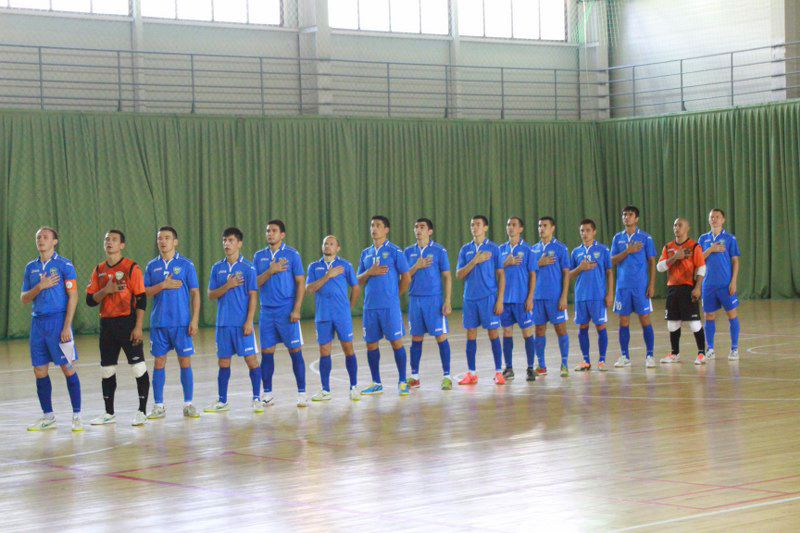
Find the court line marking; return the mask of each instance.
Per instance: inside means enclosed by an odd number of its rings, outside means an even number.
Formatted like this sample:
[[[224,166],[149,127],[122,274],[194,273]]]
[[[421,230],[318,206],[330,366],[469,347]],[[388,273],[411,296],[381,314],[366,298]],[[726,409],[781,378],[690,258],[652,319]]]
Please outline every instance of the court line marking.
[[[90,450],[88,451],[51,457],[47,457],[29,460],[8,460],[0,459],[0,463],[7,465],[20,465],[29,464],[52,460],[69,458],[88,455],[113,450],[120,447],[129,445],[135,443],[134,439],[108,447],[96,450]]]

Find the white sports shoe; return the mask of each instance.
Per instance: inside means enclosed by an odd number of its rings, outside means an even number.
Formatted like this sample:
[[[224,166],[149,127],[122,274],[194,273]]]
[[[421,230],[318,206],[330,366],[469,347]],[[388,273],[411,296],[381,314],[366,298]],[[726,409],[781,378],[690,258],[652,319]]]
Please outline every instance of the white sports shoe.
[[[631,362],[630,363],[630,358],[624,357],[626,356],[621,356],[614,364],[615,367],[619,368],[623,367],[630,366]]]
[[[104,414],[93,419],[90,422],[91,425],[105,425],[112,424],[116,423],[116,419],[115,414],[104,413]]]
[[[670,354],[660,360],[660,363],[665,364],[677,363],[680,362],[680,354],[674,354],[670,353]]]
[[[162,405],[154,405],[154,406],[150,414],[146,415],[148,419],[160,419],[165,417],[166,411],[165,407]]]
[[[694,362],[695,365],[704,365],[705,363],[705,358],[704,354],[700,353],[699,352]]]
[[[224,403],[219,401],[217,401],[212,404],[205,408],[204,407],[204,412],[208,413],[212,413],[225,412],[230,410],[230,407],[228,403]]]
[[[274,398],[272,394],[270,393],[271,394],[266,394],[262,396],[262,400],[261,400],[264,407],[266,407],[274,405]]]
[[[135,414],[131,424],[133,426],[142,426],[146,423],[147,419],[147,417],[144,412],[140,411],[137,410],[136,414]]]
[[[41,417],[34,423],[28,426],[27,429],[29,431],[41,431],[53,429],[56,429],[56,422],[55,417],[51,414],[49,417],[45,416]]]
[[[200,416],[196,409],[194,405],[190,404],[184,406],[183,411],[183,416],[189,418],[199,418]]]
[[[708,360],[714,360],[715,358],[715,352],[713,348],[709,348],[711,349],[708,349],[705,355],[705,359]]]
[[[321,390],[312,396],[311,400],[314,402],[329,401],[332,399],[332,395],[330,391]]]
[[[729,361],[738,361],[739,359],[739,354],[738,349],[734,349],[730,351],[728,358]]]
[[[301,407],[302,408],[307,407],[308,403],[308,401],[306,393],[299,393],[297,403],[297,407]]]
[[[350,388],[350,392],[349,394],[351,401],[360,401],[360,392],[355,386]]]
[[[656,366],[655,361],[653,356],[647,356],[646,359],[645,364],[646,368],[655,368]]]
[[[264,405],[263,405],[261,400],[259,399],[253,399],[252,404],[252,409],[254,413],[259,414],[264,412]]]
[[[84,427],[79,413],[74,413],[72,417],[72,421],[71,428],[72,432],[80,432],[84,431]]]

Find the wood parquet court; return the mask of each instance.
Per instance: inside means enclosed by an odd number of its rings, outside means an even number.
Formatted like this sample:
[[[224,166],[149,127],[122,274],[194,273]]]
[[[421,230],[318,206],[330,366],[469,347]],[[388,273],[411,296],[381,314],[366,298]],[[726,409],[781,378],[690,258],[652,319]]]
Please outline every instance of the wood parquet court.
[[[334,357],[334,401],[295,408],[294,382],[286,351],[278,351],[275,389],[277,404],[261,416],[249,413],[249,382],[243,361],[233,364],[230,413],[186,421],[180,414],[182,398],[175,357],[167,365],[167,418],[136,429],[129,425],[135,404],[135,386],[128,370],[120,366],[117,426],[92,428],[87,421],[102,410],[96,337],[78,337],[86,432],[74,435],[69,430],[69,404],[61,372],[54,373],[54,403],[61,427],[41,434],[24,431],[39,413],[25,339],[0,343],[0,397],[3,407],[0,429],[4,452],[0,461],[0,520],[3,530],[119,530],[123,527],[184,530],[333,531],[372,529],[487,531],[723,530],[798,531],[800,522],[800,300],[745,302],[742,308],[741,362],[728,363],[728,321],[718,321],[717,361],[700,368],[689,362],[645,371],[640,329],[632,326],[633,367],[561,378],[554,373],[531,384],[524,381],[524,349],[519,337],[514,348],[518,379],[503,388],[491,384],[491,354],[485,336],[479,337],[479,386],[439,391],[440,362],[433,340],[426,340],[422,366],[422,388],[402,400],[390,386],[383,396],[350,403],[342,357]],[[195,365],[195,402],[200,408],[216,397],[216,363],[213,353],[213,329],[201,330]],[[319,388],[312,322],[304,323],[310,394]],[[458,312],[451,319],[454,373],[464,371],[464,337]],[[384,384],[397,379],[389,347],[381,344]],[[656,319],[658,358],[669,345],[664,322]],[[359,343],[359,383],[366,386],[369,374],[363,345]],[[549,336],[547,362],[556,370],[557,342]],[[612,319],[609,360],[617,358],[616,325]],[[571,366],[579,360],[575,327],[571,334]],[[690,354],[693,340],[688,331],[683,338],[684,354]]]

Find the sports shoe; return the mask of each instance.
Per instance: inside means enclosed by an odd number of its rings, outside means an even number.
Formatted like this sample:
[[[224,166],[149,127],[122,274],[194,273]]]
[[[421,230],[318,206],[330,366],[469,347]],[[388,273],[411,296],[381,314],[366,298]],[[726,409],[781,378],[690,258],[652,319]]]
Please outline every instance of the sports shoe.
[[[709,348],[706,352],[705,357],[706,360],[714,360],[715,358],[715,352],[713,348]]]
[[[698,353],[696,358],[694,362],[695,365],[704,365],[705,363],[705,355],[702,353]]]
[[[419,388],[420,386],[420,380],[417,378],[412,377],[408,379],[407,383],[410,389],[411,388]]]
[[[165,417],[166,411],[165,407],[162,405],[160,406],[156,404],[153,408],[150,414],[146,415],[148,419],[160,419]]]
[[[536,373],[533,368],[527,368],[526,371],[526,381],[528,382],[532,382],[536,380]]]
[[[274,405],[274,398],[272,394],[270,392],[269,394],[265,393],[262,397],[261,401],[263,406],[266,407],[273,405]]]
[[[204,412],[209,413],[214,413],[225,412],[230,410],[230,406],[227,402],[223,403],[224,402],[217,401],[204,409]]]
[[[114,424],[116,421],[115,414],[104,413],[104,414],[93,419],[90,422],[91,425],[101,425]]]
[[[199,418],[200,416],[193,404],[189,404],[183,407],[183,416],[189,418]]]
[[[506,381],[509,381],[514,380],[515,376],[513,368],[508,368],[508,367],[504,369],[502,374]]]
[[[666,356],[660,359],[660,363],[663,364],[669,364],[676,363],[680,362],[680,354],[673,354],[671,353]]]
[[[350,392],[349,393],[351,402],[352,401],[360,401],[360,394],[357,388],[357,387],[354,386],[350,388]]]
[[[468,371],[464,376],[458,383],[460,385],[473,385],[477,384],[478,380],[478,376]]]
[[[538,376],[546,376],[547,374],[547,368],[545,367],[537,367],[535,370],[535,374]]]
[[[584,361],[583,360],[580,364],[574,367],[574,370],[578,372],[585,372],[590,370],[591,368],[591,364]]]
[[[71,427],[72,432],[84,432],[84,427],[82,423],[81,417],[79,413],[73,413]]]
[[[729,354],[728,359],[730,361],[738,361],[739,359],[739,354],[738,349],[732,349]]]
[[[630,363],[630,358],[623,356],[622,356],[614,363],[614,367],[618,368],[630,366],[631,362]]]
[[[441,390],[452,390],[452,380],[450,376],[449,375],[447,376],[443,376],[441,383]]]
[[[138,410],[135,414],[133,419],[131,423],[132,426],[142,426],[146,423],[147,419],[147,415],[143,412]]]
[[[306,393],[304,392],[298,394],[298,399],[296,404],[298,408],[303,408],[307,407],[308,403],[308,399]]]
[[[506,380],[501,372],[496,372],[495,375],[494,380],[493,380],[496,385],[504,385],[506,384]]]
[[[329,401],[332,399],[332,395],[329,391],[321,390],[313,395],[311,399],[314,402]]]
[[[645,366],[647,368],[655,368],[656,366],[654,359],[655,358],[651,355],[646,357]]]
[[[605,361],[599,361],[597,365],[597,370],[601,372],[605,372],[608,371],[607,365],[606,365]]]
[[[400,382],[398,385],[399,396],[408,396],[410,391],[409,384],[406,382]]]
[[[258,414],[260,414],[264,412],[264,406],[261,400],[262,399],[257,398],[252,400],[252,409],[253,413]]]
[[[382,384],[377,383],[373,383],[373,385],[361,391],[361,395],[371,396],[372,395],[379,395],[383,393],[383,389]]]
[[[560,377],[569,377],[569,373],[568,366],[562,364],[560,368]]]
[[[43,416],[34,423],[27,427],[27,431],[41,431],[53,429],[56,429],[56,421],[54,416],[47,417]]]

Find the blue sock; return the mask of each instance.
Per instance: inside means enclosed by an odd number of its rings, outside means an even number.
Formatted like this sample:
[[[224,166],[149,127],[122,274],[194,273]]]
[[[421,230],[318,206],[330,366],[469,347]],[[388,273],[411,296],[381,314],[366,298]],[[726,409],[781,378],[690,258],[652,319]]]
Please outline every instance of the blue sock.
[[[505,368],[513,368],[512,362],[513,348],[514,344],[513,337],[503,337],[502,346],[503,356],[505,363]]]
[[[496,372],[502,372],[502,366],[503,356],[501,342],[499,337],[494,339],[490,339],[491,343],[491,349],[492,349]]]
[[[330,376],[332,368],[332,362],[330,356],[321,356],[319,362],[319,368],[321,380],[322,389],[325,391],[330,392]]]
[[[580,328],[579,331],[578,337],[580,348],[583,358],[586,363],[590,363],[590,345],[589,332],[588,328]]]
[[[274,358],[274,353],[270,354],[262,354],[261,370],[263,385],[263,389],[265,393],[272,393],[272,381],[275,367]]]
[[[164,404],[163,393],[166,377],[165,368],[158,369],[154,367],[152,378],[154,404]]]
[[[249,370],[249,375],[251,380],[253,399],[256,400],[261,400],[261,385],[262,379],[260,366]]]
[[[739,319],[737,317],[729,320],[731,341],[731,350],[738,350],[738,345],[740,329]]]
[[[419,372],[420,363],[422,355],[422,341],[412,341],[410,351],[411,363],[411,371],[412,375],[417,375]]]
[[[535,348],[536,354],[538,361],[538,366],[543,369],[546,368],[545,357],[546,340],[546,336],[537,337],[535,339]]]
[[[350,387],[355,387],[357,384],[357,360],[355,354],[351,354],[346,356],[345,363],[349,378],[350,382]]]
[[[562,366],[568,366],[569,344],[569,336],[566,334],[558,337],[558,341],[561,357],[561,362]]]
[[[379,366],[380,358],[380,349],[370,350],[367,353],[368,362],[370,370],[373,383],[380,384],[381,382]]]
[[[227,403],[227,396],[228,386],[231,374],[231,370],[229,366],[228,368],[219,368],[218,373],[218,398],[221,403]]]
[[[407,358],[406,352],[404,346],[399,347],[401,348],[394,350],[394,356],[399,376],[399,383],[402,383],[406,382]]]
[[[619,331],[619,342],[622,356],[628,359],[630,358],[629,351],[630,335],[630,331],[629,326],[620,326]]]
[[[36,378],[37,392],[41,408],[44,414],[49,414],[53,413],[52,402],[52,384],[49,375],[42,378]]]
[[[77,372],[66,378],[67,387],[73,411],[73,413],[80,413],[81,409],[81,395],[80,382]]]
[[[450,375],[450,347],[449,343],[446,338],[445,340],[438,344],[439,351],[443,374],[443,375],[448,376]]]
[[[643,336],[646,348],[646,353],[647,357],[652,357],[654,352],[654,330],[652,324],[647,326],[643,327]]]
[[[706,341],[709,350],[714,348],[714,344],[716,329],[716,324],[714,320],[706,320],[704,326]]]
[[[468,338],[466,345],[466,355],[469,372],[476,372],[476,364],[477,340],[469,340]]]
[[[191,367],[186,368],[180,368],[180,380],[182,385],[184,398],[184,402],[188,403],[192,402],[193,398],[193,371]]]
[[[600,356],[599,360],[603,362],[605,361],[608,345],[608,332],[606,328],[598,331],[598,347]]]
[[[302,393],[306,391],[305,372],[306,370],[302,351],[295,352],[290,354],[292,361],[292,367],[296,380],[298,391],[298,393]]]
[[[536,346],[535,337],[531,336],[525,339],[525,348],[528,368],[533,368],[535,359],[536,351]]]

